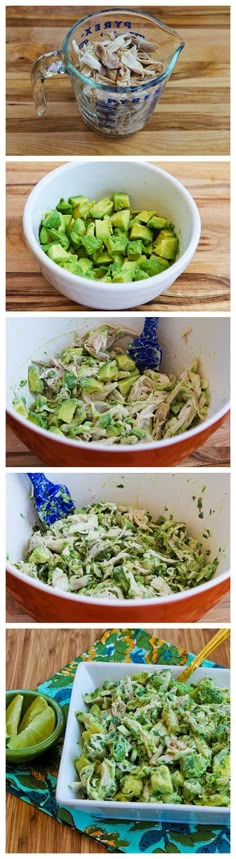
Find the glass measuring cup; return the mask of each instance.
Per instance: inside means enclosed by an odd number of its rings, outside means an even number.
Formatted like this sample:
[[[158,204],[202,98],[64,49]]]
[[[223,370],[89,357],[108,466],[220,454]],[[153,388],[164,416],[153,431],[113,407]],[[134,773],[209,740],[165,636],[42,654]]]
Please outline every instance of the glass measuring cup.
[[[151,116],[177,61],[179,55],[184,46],[184,42],[176,32],[151,15],[131,9],[118,8],[114,9],[107,9],[93,13],[76,22],[66,35],[61,49],[42,55],[33,65],[32,74],[33,94],[37,113],[40,118],[47,109],[44,85],[45,79],[58,74],[68,74],[70,77],[78,107],[85,123],[98,132],[114,136],[130,134],[142,129]],[[73,45],[74,39],[80,49],[94,42],[106,40],[109,32],[117,36],[121,33],[130,33],[142,36],[155,43],[157,49],[155,54],[162,65],[162,71],[152,79],[138,85],[126,86],[108,85],[97,82],[81,73],[76,67],[76,55]]]

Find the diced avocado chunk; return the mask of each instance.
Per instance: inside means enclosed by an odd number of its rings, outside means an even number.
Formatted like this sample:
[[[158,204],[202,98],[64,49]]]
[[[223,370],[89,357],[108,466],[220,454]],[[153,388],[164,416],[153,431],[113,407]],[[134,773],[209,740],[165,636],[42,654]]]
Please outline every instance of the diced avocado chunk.
[[[93,203],[90,207],[90,216],[94,218],[95,219],[100,219],[104,217],[106,215],[111,215],[111,214],[113,210],[113,203],[109,197],[103,199],[96,203]]]
[[[84,236],[82,237],[81,238],[81,243],[85,249],[88,256],[92,256],[95,252],[101,248],[103,243],[101,239],[97,239],[96,237],[92,236]]]
[[[63,214],[73,213],[72,212],[72,205],[63,198],[62,197],[56,207],[57,210]]]
[[[50,240],[51,244],[56,242],[56,244],[59,244],[63,249],[68,250],[68,249],[70,245],[70,240],[66,233],[61,233],[57,230],[52,228],[48,231],[50,237],[49,242]]]
[[[168,260],[164,259],[164,258],[159,256],[158,251],[159,250],[154,247],[153,248],[153,252],[150,258],[150,259],[154,259],[157,258],[162,267],[162,269],[163,271],[168,268],[170,264]]]
[[[67,260],[69,259],[69,255],[67,251],[59,244],[52,244],[49,248],[47,253],[49,257],[52,261]]]
[[[116,360],[119,370],[126,371],[124,370],[131,371],[136,371],[137,373],[137,369],[135,363],[127,354],[124,353],[120,355],[117,355]]]
[[[95,220],[95,227],[96,237],[97,239],[101,239],[103,240],[111,235],[112,229],[110,220]]]
[[[88,218],[90,210],[90,204],[88,200],[84,198],[84,201],[81,201],[77,206],[73,208],[73,217],[76,218],[80,217],[81,218]]]
[[[51,556],[51,554],[49,550],[48,550],[46,546],[39,546],[34,549],[29,558],[29,563],[43,564],[48,562]]]
[[[129,209],[130,211],[130,202],[129,197],[126,193],[122,193],[116,192],[112,195],[112,199],[114,206],[114,208],[116,212],[121,210],[124,209]]]
[[[42,227],[39,234],[40,242],[43,244],[51,243],[51,239],[50,232],[44,227]]]
[[[85,235],[86,231],[86,227],[84,221],[82,220],[83,219],[78,217],[74,220],[73,227],[73,234],[74,232],[78,235]]]
[[[141,268],[151,277],[163,271],[163,266],[159,259],[157,258],[152,258],[152,257],[143,262]]]
[[[141,239],[137,240],[131,241],[128,242],[127,251],[127,255],[129,260],[135,260],[142,255],[142,243]]]
[[[142,223],[147,224],[150,220],[156,214],[155,211],[152,211],[144,210],[140,212],[135,216],[135,221],[141,222]]]
[[[160,218],[154,215],[148,222],[148,226],[153,229],[157,229],[160,230],[166,226],[167,224],[167,220],[163,218]]]
[[[136,280],[147,279],[149,276],[143,269],[137,266],[135,272],[135,277],[132,279]]]
[[[153,236],[152,232],[150,228],[141,224],[141,223],[137,222],[132,225],[130,232],[130,239],[140,239],[143,241],[149,242],[153,240]]]
[[[112,257],[105,251],[101,253],[99,251],[97,255],[96,256],[96,263],[97,265],[108,264],[111,262],[112,262]],[[123,261],[123,256],[122,259]]]
[[[80,257],[79,261],[79,265],[83,272],[85,273],[90,269],[91,269],[93,264],[91,259]]]
[[[170,772],[166,765],[160,765],[156,771],[152,773],[151,777],[151,781],[152,789],[154,793],[168,794],[173,794],[173,787]]]
[[[89,202],[88,198],[82,195],[77,195],[79,196],[71,197],[69,199],[69,204],[74,208],[79,204],[83,203],[84,202]]]
[[[139,378],[139,374],[136,370],[136,373],[133,374],[129,376],[130,377],[118,381],[118,388],[120,392],[123,396],[126,396],[130,391],[134,384],[137,380]]]
[[[103,390],[103,383],[94,377],[82,377],[80,380],[80,387],[86,391],[90,393]]]
[[[86,232],[86,236],[94,236],[95,232],[95,224],[94,222],[90,222],[92,223],[88,224]]]
[[[137,268],[137,264],[136,261],[133,261],[125,260],[120,271],[114,273],[113,280],[116,282],[131,282],[134,278],[135,280],[135,273]]]
[[[78,403],[77,399],[72,398],[64,401],[60,407],[58,414],[58,419],[64,422],[65,423],[70,424],[73,418],[75,411],[77,407]]]
[[[177,253],[178,247],[179,242],[177,237],[172,233],[164,230],[159,233],[159,237],[155,240],[154,244],[155,248],[160,256],[168,260],[171,259],[175,259]]]
[[[124,209],[119,211],[112,214],[111,218],[111,222],[114,227],[118,227],[123,231],[127,232],[129,227],[130,217],[130,210],[128,209]]]
[[[118,378],[118,370],[116,360],[111,360],[113,361],[108,361],[103,364],[98,371],[98,375],[97,373],[98,379],[105,381],[110,381]]]
[[[46,228],[48,229],[53,228],[57,229],[62,226],[61,214],[55,209],[46,215],[44,219],[42,219],[42,225]]]
[[[42,393],[44,389],[44,384],[43,380],[41,380],[38,368],[34,365],[33,364],[29,366],[28,371],[28,382],[29,388],[32,393]]]
[[[107,238],[105,238],[105,244],[109,254],[113,256],[118,253],[125,254],[126,249],[127,245],[127,238],[124,236],[110,236]]]
[[[29,416],[28,415],[28,412],[26,406],[26,404],[24,398],[20,398],[13,401],[13,407],[16,411],[19,414],[25,417]]]

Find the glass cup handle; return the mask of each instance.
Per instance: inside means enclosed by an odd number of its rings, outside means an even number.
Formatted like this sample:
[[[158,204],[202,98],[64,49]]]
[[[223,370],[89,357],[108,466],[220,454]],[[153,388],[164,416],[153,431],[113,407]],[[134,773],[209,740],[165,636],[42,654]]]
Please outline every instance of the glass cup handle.
[[[44,86],[44,81],[50,77],[59,74],[66,74],[66,67],[62,49],[42,55],[38,58],[33,65],[31,77],[33,89],[33,94],[36,110],[39,117],[43,116],[47,109],[47,105]]]

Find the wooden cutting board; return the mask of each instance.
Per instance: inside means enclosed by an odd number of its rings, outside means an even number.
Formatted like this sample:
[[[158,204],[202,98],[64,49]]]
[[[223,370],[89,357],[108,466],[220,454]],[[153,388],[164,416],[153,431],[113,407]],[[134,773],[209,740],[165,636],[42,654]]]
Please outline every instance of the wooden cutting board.
[[[32,96],[30,76],[32,64],[42,53],[61,48],[65,34],[75,21],[97,8],[96,6],[46,6],[7,6],[7,155],[14,155],[88,155],[194,155],[220,155],[229,154],[229,58],[230,6],[145,6],[145,10],[177,30],[186,44],[160,102],[146,127],[141,131],[129,137],[116,139],[100,136],[85,126],[78,112],[69,77],[62,75],[47,81],[48,112],[40,121],[36,116]]]
[[[7,631],[7,688],[35,688],[38,683],[50,676],[63,665],[73,660],[75,656],[87,649],[102,635],[103,629],[90,630],[16,629]],[[23,854],[32,853],[64,853],[68,854],[95,853],[109,853],[106,848],[66,826],[58,823],[35,808],[19,801],[16,797],[7,794],[6,852]],[[154,635],[196,653],[212,638],[212,630],[196,628],[179,630],[162,628],[150,630]],[[214,653],[212,659],[226,667],[230,666],[230,646],[228,638]]]
[[[179,162],[173,161],[161,162],[151,161],[165,169],[183,183],[193,195],[200,210],[202,229],[200,242],[191,264],[176,282],[163,294],[146,305],[137,306],[135,310],[159,312],[186,311],[229,311],[229,205],[230,189],[229,162]],[[97,312],[68,300],[48,283],[40,272],[37,263],[31,256],[24,242],[22,223],[23,208],[29,194],[36,183],[51,170],[60,165],[58,161],[45,162],[7,162],[7,311],[72,311],[86,310],[93,314]]]

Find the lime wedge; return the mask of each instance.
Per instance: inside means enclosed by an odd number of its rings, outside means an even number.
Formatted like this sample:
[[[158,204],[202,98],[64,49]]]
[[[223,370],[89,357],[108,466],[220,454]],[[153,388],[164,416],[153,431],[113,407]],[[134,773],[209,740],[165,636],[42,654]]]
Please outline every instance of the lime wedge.
[[[33,700],[31,704],[27,709],[20,723],[19,729],[19,733],[28,727],[28,726],[36,716],[40,714],[44,710],[49,706],[46,701],[42,696],[38,696]]]
[[[23,702],[23,695],[18,694],[13,698],[6,711],[6,735],[9,737],[14,737],[17,735],[18,727],[21,715],[22,708]]]
[[[16,750],[19,749],[24,749],[42,742],[48,738],[53,732],[55,725],[55,714],[53,710],[49,705],[42,712],[37,715],[23,731],[16,736],[12,737],[8,742],[8,748]]]

